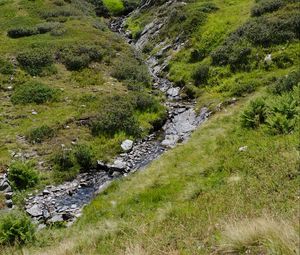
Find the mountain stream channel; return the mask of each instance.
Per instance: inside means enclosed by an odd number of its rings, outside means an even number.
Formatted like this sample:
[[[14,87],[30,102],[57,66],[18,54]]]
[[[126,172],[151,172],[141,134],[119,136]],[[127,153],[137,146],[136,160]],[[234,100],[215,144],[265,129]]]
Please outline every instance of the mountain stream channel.
[[[107,187],[109,183],[118,178],[124,177],[131,173],[141,170],[160,155],[180,142],[186,141],[194,130],[207,119],[210,114],[207,108],[202,108],[198,115],[194,108],[196,102],[182,99],[180,95],[181,91],[180,87],[175,87],[169,80],[159,75],[165,64],[167,64],[168,58],[163,64],[159,64],[159,59],[163,52],[171,48],[176,50],[183,45],[175,42],[174,44],[163,47],[160,52],[153,56],[149,56],[145,63],[148,67],[153,80],[153,88],[162,91],[166,97],[166,105],[168,112],[168,117],[161,130],[155,132],[140,140],[134,142],[129,151],[121,154],[116,157],[113,164],[108,164],[98,161],[96,171],[80,174],[72,181],[66,182],[57,186],[48,186],[42,191],[36,194],[30,194],[27,198],[25,204],[25,210],[38,224],[40,229],[56,222],[65,222],[68,227],[81,215],[82,208],[90,202],[93,198]],[[111,30],[121,35],[138,53],[140,41],[155,30],[158,32],[161,26],[153,23],[145,27],[141,37],[138,41],[131,40],[124,28],[126,17],[122,17],[115,20],[111,21],[110,26]],[[4,175],[0,181],[4,182],[8,177]]]

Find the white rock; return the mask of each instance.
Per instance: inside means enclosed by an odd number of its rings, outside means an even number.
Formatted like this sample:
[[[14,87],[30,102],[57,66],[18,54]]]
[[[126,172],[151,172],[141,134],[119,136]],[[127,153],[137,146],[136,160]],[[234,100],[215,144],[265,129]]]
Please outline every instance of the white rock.
[[[242,146],[244,147],[240,147],[239,150],[240,152],[244,152],[247,151],[248,147],[249,146]]]
[[[123,151],[127,151],[126,152],[131,150],[133,146],[133,141],[131,140],[126,139],[128,140],[123,141],[121,145],[121,149],[122,147]]]
[[[264,60],[267,64],[270,64],[272,61],[272,55],[271,54],[267,54]]]

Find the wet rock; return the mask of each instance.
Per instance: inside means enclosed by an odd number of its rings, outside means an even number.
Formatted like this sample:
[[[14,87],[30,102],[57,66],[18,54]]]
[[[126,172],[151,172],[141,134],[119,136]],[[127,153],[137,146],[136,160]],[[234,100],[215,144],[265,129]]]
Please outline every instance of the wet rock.
[[[5,192],[5,197],[7,200],[12,198],[13,194],[12,192],[7,192],[6,194]]]
[[[34,217],[42,216],[43,215],[43,211],[42,210],[39,206],[35,204],[36,205],[34,205],[30,208],[26,210],[27,213]]]
[[[57,214],[55,215],[46,222],[49,224],[51,224],[59,222],[63,222],[64,220],[63,221],[63,216],[61,214]]]
[[[13,207],[13,203],[11,199],[7,200],[6,199],[5,203],[8,208],[12,208]]]
[[[2,184],[1,182],[0,189],[0,191],[4,191],[8,189],[10,186],[9,184],[5,179]]]
[[[128,139],[124,141],[123,141],[121,145],[121,147],[123,150],[123,151],[127,152],[131,150],[133,146],[133,141]]]

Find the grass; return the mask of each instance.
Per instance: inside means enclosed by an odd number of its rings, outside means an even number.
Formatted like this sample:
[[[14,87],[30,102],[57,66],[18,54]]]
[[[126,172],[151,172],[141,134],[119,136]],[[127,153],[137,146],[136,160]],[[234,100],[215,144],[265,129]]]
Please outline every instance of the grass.
[[[124,5],[122,0],[103,0],[103,2],[107,9],[113,14],[117,14],[124,10]]]
[[[187,47],[178,52],[169,51],[173,58],[169,66],[169,76],[177,84],[190,85],[194,90],[198,108],[208,106],[216,113],[194,133],[189,141],[164,154],[144,171],[138,172],[113,183],[84,208],[83,215],[71,228],[50,228],[40,231],[36,241],[23,247],[2,247],[0,254],[49,254],[53,255],[98,254],[184,254],[271,254],[294,255],[299,254],[299,198],[297,194],[299,183],[299,131],[272,136],[264,128],[248,129],[241,127],[240,116],[251,100],[262,97],[270,98],[269,87],[280,78],[299,68],[299,40],[266,48],[258,46],[252,47],[253,54],[260,60],[251,59],[249,69],[232,71],[229,66],[213,66],[209,54],[224,42],[230,34],[250,18],[251,8],[255,5],[253,0],[231,1],[212,0],[218,9],[205,15],[202,21],[187,34],[189,41]],[[133,62],[133,54],[121,40],[106,30],[95,30],[93,24],[103,20],[81,13],[68,18],[64,25],[66,33],[53,41],[50,33],[13,40],[5,37],[5,30],[21,24],[33,26],[41,22],[35,7],[44,8],[50,3],[40,1],[27,3],[12,1],[4,4],[4,12],[0,12],[0,37],[5,43],[0,46],[0,51],[10,58],[24,47],[31,47],[33,42],[58,48],[78,42],[90,44],[96,42],[104,49],[103,62],[92,63],[93,67],[70,73],[61,63],[56,63],[57,73],[33,79],[62,91],[61,101],[37,105],[13,106],[8,98],[11,94],[7,81],[8,76],[3,75],[0,109],[6,115],[1,115],[0,134],[0,158],[4,164],[10,161],[10,151],[17,148],[34,150],[47,159],[65,143],[68,147],[75,138],[91,147],[96,157],[109,161],[120,149],[120,143],[128,137],[122,131],[109,138],[102,136],[93,137],[86,126],[77,125],[78,121],[98,116],[98,109],[103,109],[105,100],[114,96],[124,97],[131,93],[127,84],[129,77],[121,77],[118,81],[110,76],[121,61]],[[39,126],[40,122],[56,129],[55,137],[41,144],[29,145],[16,136]],[[140,32],[160,12],[158,5],[129,18],[126,24],[136,38]],[[183,24],[174,22],[162,32],[171,40],[181,26],[188,24],[195,14],[194,9],[202,6],[202,1],[198,0],[184,5],[183,14],[191,14]],[[159,118],[159,112],[137,111],[134,115],[145,132],[151,129],[151,123]],[[197,68],[203,65],[210,66],[207,84],[195,84],[192,75]],[[205,51],[205,58],[194,62],[190,61],[192,50]],[[23,71],[17,70],[15,77],[16,83],[29,77]],[[273,62],[268,66],[263,62],[264,57],[271,53]],[[40,185],[51,182],[51,178],[44,172]],[[226,100],[237,97],[237,103],[227,105]],[[119,2],[109,1],[112,6],[120,6]],[[216,112],[216,106],[223,102],[223,106]],[[37,111],[39,115],[31,115],[32,108]],[[150,49],[150,54],[154,54],[158,49]],[[246,151],[238,150],[246,145]],[[18,194],[21,200],[26,194]],[[285,12],[288,8],[279,11]]]
[[[85,208],[83,216],[72,228],[64,230],[55,230],[51,229],[40,232],[40,239],[35,246],[23,248],[24,254],[127,254],[138,252],[145,254],[205,254],[242,249],[249,249],[270,254],[298,254],[291,250],[295,245],[295,232],[300,228],[297,222],[298,208],[298,200],[296,194],[299,178],[296,174],[296,167],[299,161],[297,134],[281,136],[270,136],[261,130],[243,130],[238,123],[241,109],[248,99],[243,99],[237,106],[231,106],[214,116],[193,134],[189,142],[165,154],[145,171],[140,172],[114,183]],[[240,230],[238,222],[246,219],[252,227]],[[278,229],[282,227],[281,223],[285,226],[284,230],[285,235],[278,242]],[[230,224],[236,226],[229,236],[227,228]],[[239,152],[240,146],[249,146],[246,152]],[[267,217],[271,220],[258,221],[257,217]],[[243,235],[236,240],[235,231]],[[49,234],[53,237],[52,241],[47,240]],[[263,225],[263,230],[257,227]],[[261,95],[263,91],[253,97]]]

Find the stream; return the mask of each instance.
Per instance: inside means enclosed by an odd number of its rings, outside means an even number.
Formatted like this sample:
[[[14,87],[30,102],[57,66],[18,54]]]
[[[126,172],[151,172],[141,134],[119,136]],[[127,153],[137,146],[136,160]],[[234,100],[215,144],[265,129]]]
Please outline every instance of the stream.
[[[26,212],[39,224],[39,228],[43,228],[48,224],[52,224],[56,222],[66,222],[67,226],[72,224],[81,214],[82,208],[86,205],[110,183],[115,179],[127,176],[127,175],[142,169],[170,148],[175,147],[178,143],[186,141],[195,129],[208,118],[209,114],[208,109],[203,108],[198,115],[194,108],[195,104],[193,101],[183,100],[180,95],[181,89],[174,86],[172,82],[165,78],[158,75],[167,62],[160,64],[157,56],[151,56],[145,62],[148,67],[153,80],[153,88],[162,91],[166,96],[166,106],[168,110],[168,118],[162,129],[153,133],[142,139],[135,142],[129,152],[124,152],[116,157],[113,164],[108,164],[98,161],[98,165],[96,171],[82,174],[79,174],[75,180],[56,186],[47,186],[44,190],[37,194],[30,194],[26,200],[25,207]],[[118,33],[138,52],[140,41],[134,42],[129,38],[124,30],[124,22],[127,17],[122,17],[110,23],[111,30]]]

